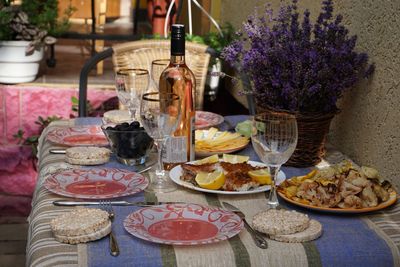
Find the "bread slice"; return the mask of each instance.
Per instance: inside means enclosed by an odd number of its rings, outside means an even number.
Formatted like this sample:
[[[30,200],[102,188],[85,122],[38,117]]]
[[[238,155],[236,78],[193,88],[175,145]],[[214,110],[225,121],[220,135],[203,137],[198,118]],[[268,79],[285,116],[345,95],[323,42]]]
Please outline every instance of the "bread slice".
[[[303,231],[309,227],[309,223],[310,221],[309,217],[305,214],[300,213],[296,211],[281,210],[275,209],[269,209],[256,214],[253,218],[253,225],[254,229],[260,232],[265,233],[271,235],[284,235],[291,234]]]
[[[309,227],[303,231],[292,234],[284,235],[270,235],[269,237],[274,240],[283,242],[292,243],[297,243],[306,242],[314,240],[318,238],[322,235],[322,225],[318,221],[311,219],[310,222]]]
[[[103,121],[105,124],[110,123],[116,123],[116,124],[125,122],[132,121],[132,119],[130,115],[128,110],[112,110],[105,112],[103,115]]]
[[[111,223],[110,221],[103,227],[105,228],[99,229],[99,230],[89,234],[87,234],[76,236],[66,236],[62,235],[54,234],[55,239],[60,242],[70,244],[75,244],[84,243],[100,239],[107,235],[111,232]]]
[[[79,237],[92,234],[98,232],[107,228],[110,223],[109,216],[108,212],[100,209],[88,208],[77,208],[72,211],[63,214],[51,220],[50,224],[53,232],[55,236],[68,237]]]
[[[66,149],[66,157],[65,159],[67,163],[78,165],[96,165],[103,164],[109,161],[110,156],[111,152],[108,148],[100,147],[86,146],[88,147],[73,147]]]

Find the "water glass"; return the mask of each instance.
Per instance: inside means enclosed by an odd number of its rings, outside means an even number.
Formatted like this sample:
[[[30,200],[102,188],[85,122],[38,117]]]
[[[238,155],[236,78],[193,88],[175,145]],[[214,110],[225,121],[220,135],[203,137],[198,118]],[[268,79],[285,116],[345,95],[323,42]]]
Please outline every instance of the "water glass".
[[[161,193],[169,192],[175,190],[176,186],[172,183],[163,167],[162,156],[163,147],[167,138],[173,134],[177,127],[181,116],[181,99],[177,94],[169,93],[150,92],[143,94],[140,107],[140,116],[141,122],[146,131],[154,140],[154,142],[158,151],[158,166],[154,173],[155,175],[146,191]]]
[[[251,138],[253,147],[262,162],[266,164],[269,167],[272,179],[271,190],[268,202],[271,208],[276,208],[279,204],[276,192],[276,184],[277,176],[282,164],[284,164],[290,157],[296,148],[298,135],[296,118],[293,114],[282,112],[268,112],[254,116],[252,128],[252,134]]]
[[[116,72],[115,79],[117,93],[120,103],[128,108],[129,113],[132,120],[137,120],[136,112],[139,108],[141,96],[147,90],[149,82],[149,74],[147,70],[143,69],[125,68],[127,69],[121,69]]]
[[[155,59],[157,60],[153,60],[151,64],[151,76],[152,80],[157,88],[159,87],[159,80],[162,72],[166,69],[170,62],[170,59]]]

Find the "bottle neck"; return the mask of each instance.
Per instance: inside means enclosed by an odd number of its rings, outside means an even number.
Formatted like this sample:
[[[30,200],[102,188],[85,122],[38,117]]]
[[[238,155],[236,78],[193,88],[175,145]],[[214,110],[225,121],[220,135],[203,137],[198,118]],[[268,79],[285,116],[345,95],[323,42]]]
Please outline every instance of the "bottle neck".
[[[185,64],[185,56],[183,55],[172,55],[171,54],[170,63],[176,65],[174,64],[178,65]]]

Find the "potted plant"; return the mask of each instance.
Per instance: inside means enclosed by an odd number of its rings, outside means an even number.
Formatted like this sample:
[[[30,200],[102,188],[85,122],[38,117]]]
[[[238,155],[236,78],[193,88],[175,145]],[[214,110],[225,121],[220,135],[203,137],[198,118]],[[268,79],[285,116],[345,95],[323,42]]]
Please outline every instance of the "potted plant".
[[[222,50],[236,38],[235,31],[233,27],[230,23],[226,23],[220,28],[221,32],[209,32],[203,36],[186,34],[186,40],[197,43],[204,44],[212,48],[214,53],[210,63],[209,71],[209,75],[207,77],[207,86],[205,94],[209,96],[211,100],[215,99],[218,92],[220,78],[222,78],[229,75],[223,72],[224,67],[221,62],[220,57]]]
[[[43,43],[51,44],[55,42],[55,39],[48,36],[49,33],[54,36],[67,29],[68,25],[68,19],[73,12],[72,8],[66,10],[61,21],[58,21],[57,9],[58,1],[54,0],[38,1],[40,0],[25,0],[19,5],[14,4],[12,0],[0,0],[0,83],[17,83],[33,81],[36,77],[39,67],[39,63],[43,57]]]
[[[295,113],[297,117],[299,136],[298,144],[295,152],[287,164],[296,166],[312,166],[319,162],[325,151],[324,144],[331,120],[338,111],[337,100],[362,77],[367,77],[373,72],[374,66],[368,64],[368,57],[366,53],[355,52],[356,36],[350,36],[347,28],[342,25],[342,15],[333,16],[333,5],[332,0],[323,0],[322,9],[314,25],[310,20],[310,12],[305,9],[302,21],[299,20],[297,1],[293,0],[291,4],[280,8],[279,13],[274,15],[273,11],[268,4],[264,16],[258,17],[256,15],[250,16],[244,24],[242,31],[238,33],[240,38],[225,48],[223,52],[223,57],[229,64],[237,66],[241,72],[246,73],[250,81],[251,88],[246,88],[245,92],[250,92],[254,95],[257,113],[272,109],[284,110]]]

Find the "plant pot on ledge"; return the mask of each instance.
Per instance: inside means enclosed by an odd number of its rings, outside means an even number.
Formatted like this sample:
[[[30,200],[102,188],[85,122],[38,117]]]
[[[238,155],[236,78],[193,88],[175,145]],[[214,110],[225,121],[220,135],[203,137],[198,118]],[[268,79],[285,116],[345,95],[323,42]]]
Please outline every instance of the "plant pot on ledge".
[[[369,77],[374,69],[374,65],[368,63],[368,57],[366,53],[360,53],[355,50],[356,44],[356,36],[351,36],[348,29],[342,24],[343,16],[339,15],[334,16],[333,0],[323,0],[321,11],[314,24],[311,20],[311,15],[308,9],[300,15],[296,0],[292,0],[290,4],[281,6],[279,12],[273,12],[272,8],[267,8],[262,18],[259,13],[252,16],[245,22],[239,39],[235,41],[225,48],[223,52],[224,59],[233,66],[239,65],[239,71],[248,76],[251,85],[249,89],[259,107],[288,110],[296,115],[298,127],[298,141],[296,150],[286,165],[305,167],[316,165],[325,153],[325,141],[331,121],[338,109],[337,100],[341,98],[345,91],[353,87],[359,79]]]
[[[43,50],[44,44],[54,44],[56,40],[51,35],[60,34],[68,29],[68,19],[74,10],[70,5],[59,20],[57,11],[58,5],[58,0],[26,0],[18,1],[0,0],[0,83],[7,83],[12,84],[16,83],[29,82],[34,81],[39,69],[39,63],[43,57]]]
[[[43,46],[39,50],[35,50],[31,55],[26,55],[26,49],[30,42],[28,41],[0,41],[0,83],[11,84],[30,82],[34,81],[37,75],[39,68],[40,62],[43,57]]]

